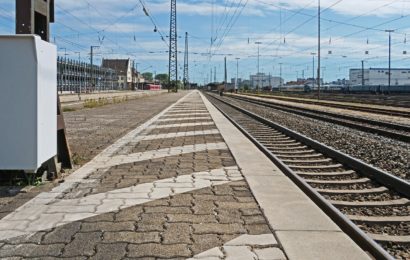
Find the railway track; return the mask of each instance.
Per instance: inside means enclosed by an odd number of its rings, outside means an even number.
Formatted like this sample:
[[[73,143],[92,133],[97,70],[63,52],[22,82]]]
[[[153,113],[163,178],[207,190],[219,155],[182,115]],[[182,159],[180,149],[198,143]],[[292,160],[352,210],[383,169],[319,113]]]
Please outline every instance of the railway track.
[[[393,95],[373,94],[347,94],[335,93],[321,92],[321,100],[330,101],[345,102],[349,102],[362,104],[365,103],[371,105],[396,106],[410,108],[410,95],[407,93]],[[298,92],[297,93],[291,92],[284,92],[285,97],[289,97],[307,99],[317,99],[317,93],[313,92],[312,93]],[[266,94],[274,94],[271,92],[267,92]]]
[[[292,98],[283,97],[277,96],[273,96],[266,95],[262,96],[262,97],[266,98],[292,102],[317,105],[337,108],[346,109],[365,112],[381,114],[409,118],[410,116],[410,112],[393,110],[374,107],[367,107],[356,105],[341,104],[330,102],[323,102],[312,100],[303,99],[303,100]],[[259,96],[261,95],[255,94],[246,94],[244,95],[255,96]]]
[[[365,118],[351,116],[316,110],[304,108],[298,108],[290,105],[274,104],[268,101],[258,100],[243,96],[231,95],[227,95],[231,98],[275,109],[307,117],[341,125],[367,132],[373,133],[390,138],[405,142],[410,143],[410,127],[403,125],[373,120]]]
[[[210,101],[235,125],[251,140],[290,178],[361,247],[377,259],[410,259],[410,183],[380,170],[313,140],[217,97],[208,94]]]

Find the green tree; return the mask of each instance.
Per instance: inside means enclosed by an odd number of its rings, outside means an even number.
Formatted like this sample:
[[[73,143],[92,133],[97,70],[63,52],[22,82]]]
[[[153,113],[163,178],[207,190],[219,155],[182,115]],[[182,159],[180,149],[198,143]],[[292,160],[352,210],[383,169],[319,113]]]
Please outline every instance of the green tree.
[[[153,79],[153,73],[149,72],[144,72],[146,73],[142,73],[143,78],[148,81],[152,81]]]
[[[157,74],[155,77],[155,79],[159,81],[162,84],[166,84],[168,81],[168,74],[164,73],[162,74]]]

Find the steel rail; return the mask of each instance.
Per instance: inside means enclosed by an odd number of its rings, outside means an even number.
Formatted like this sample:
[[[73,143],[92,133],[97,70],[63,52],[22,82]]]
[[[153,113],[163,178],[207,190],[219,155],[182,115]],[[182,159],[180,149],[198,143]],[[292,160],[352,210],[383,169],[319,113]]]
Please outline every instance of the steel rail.
[[[377,134],[394,139],[405,142],[410,143],[410,135],[407,135],[391,131],[363,125],[358,124],[341,120],[341,119],[353,121],[367,124],[377,126],[389,128],[396,130],[404,131],[408,131],[410,134],[410,127],[408,126],[400,125],[392,123],[376,121],[374,120],[344,115],[337,114],[329,112],[313,110],[314,109],[302,108],[294,107],[290,105],[278,104],[273,104],[271,101],[257,100],[247,97],[232,95],[227,96],[240,100],[256,104],[291,113],[336,124],[360,130]]]
[[[312,100],[306,100],[290,99],[277,96],[268,96],[266,95],[262,97],[264,97],[270,99],[276,99],[291,102],[310,104],[325,106],[352,110],[359,111],[389,115],[402,117],[406,117],[406,118],[410,117],[410,112],[400,111],[393,111],[381,108],[371,108],[349,105],[344,105],[340,104],[330,103],[331,101],[328,103],[319,102]],[[243,95],[260,97],[256,94],[241,94]],[[338,102],[342,102],[340,101],[335,101]]]
[[[341,212],[314,189],[302,178],[295,173],[275,155],[271,152],[240,125],[217,105],[215,104],[218,110],[246,136],[266,155],[303,191],[347,234],[364,250],[368,252],[377,259],[394,259],[391,255],[359,228]],[[410,184],[405,181],[356,159],[293,131],[244,109],[215,97],[211,96],[213,98],[264,124],[269,126],[301,142],[306,144],[314,149],[355,169],[372,179],[409,197],[410,195]]]

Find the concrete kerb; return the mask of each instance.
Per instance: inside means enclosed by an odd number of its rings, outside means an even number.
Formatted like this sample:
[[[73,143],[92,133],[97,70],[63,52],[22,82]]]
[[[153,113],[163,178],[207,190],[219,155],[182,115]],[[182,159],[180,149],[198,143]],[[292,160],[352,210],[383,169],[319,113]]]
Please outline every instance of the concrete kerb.
[[[235,127],[201,94],[201,96],[224,140],[232,153],[254,196],[265,215],[276,237],[290,259],[328,259],[329,254],[334,259],[346,259],[343,250],[337,248],[349,248],[349,259],[369,259],[368,255],[348,237],[344,234],[336,224],[326,215],[292,182],[249,140]],[[297,231],[300,237],[298,241],[290,239],[281,239],[278,235],[278,231],[283,236]],[[300,240],[305,242],[305,247],[299,247]],[[313,233],[318,240],[311,240]],[[316,246],[320,237],[321,247]]]

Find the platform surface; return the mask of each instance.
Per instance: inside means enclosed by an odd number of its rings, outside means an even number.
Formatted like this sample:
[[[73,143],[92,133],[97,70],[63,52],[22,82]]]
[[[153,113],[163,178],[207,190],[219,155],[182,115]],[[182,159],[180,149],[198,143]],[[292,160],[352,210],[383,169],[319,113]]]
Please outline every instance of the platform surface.
[[[177,102],[113,143],[94,158],[70,175],[59,185],[50,191],[41,193],[0,220],[0,258],[13,257],[17,259],[30,257],[47,258],[63,257],[81,259],[272,259],[368,259],[367,255],[352,241],[271,162],[212,105],[197,91],[192,91]]]

